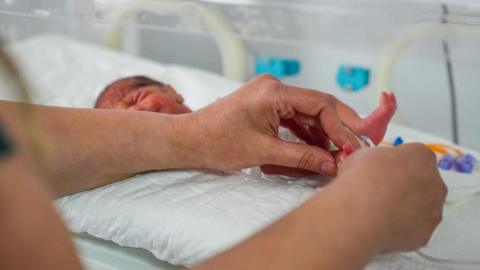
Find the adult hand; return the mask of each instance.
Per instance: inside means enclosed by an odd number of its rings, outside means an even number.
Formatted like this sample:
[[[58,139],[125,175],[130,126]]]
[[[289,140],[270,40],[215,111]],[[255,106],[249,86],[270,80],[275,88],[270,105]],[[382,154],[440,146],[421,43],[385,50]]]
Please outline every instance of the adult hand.
[[[278,137],[278,127],[284,123],[296,133],[302,132],[301,127],[310,127],[310,131],[318,131],[316,135],[317,140],[325,143],[328,136],[337,146],[349,145],[355,148],[359,148],[358,142],[354,134],[342,125],[336,109],[336,99],[331,95],[317,91],[284,85],[270,75],[262,75],[247,83],[237,91],[205,108],[189,115],[185,135],[191,139],[182,138],[179,143],[192,142],[186,147],[192,150],[183,158],[190,159],[193,166],[227,171],[270,164],[291,168],[297,168],[329,175],[335,175],[337,170],[334,157],[322,147],[304,144],[299,144],[282,141]]]
[[[422,144],[407,144],[396,148],[376,148],[359,150],[350,156],[340,168],[337,180],[332,185],[332,189],[336,184],[352,194],[348,196],[356,196],[360,211],[358,215],[364,221],[370,222],[368,230],[378,241],[379,251],[384,252],[414,250],[426,245],[433,231],[442,219],[442,208],[447,193],[447,189],[441,178],[437,168],[435,155]],[[352,226],[359,226],[358,222]]]
[[[322,191],[282,218],[241,244],[201,265],[198,269],[253,269],[257,268],[282,269],[362,269],[379,252],[414,250],[426,244],[434,229],[441,220],[442,208],[446,193],[446,188],[440,178],[433,153],[421,144],[411,144],[395,148],[369,148],[360,150],[352,154],[340,168],[338,176]],[[291,248],[301,246],[301,249]]]

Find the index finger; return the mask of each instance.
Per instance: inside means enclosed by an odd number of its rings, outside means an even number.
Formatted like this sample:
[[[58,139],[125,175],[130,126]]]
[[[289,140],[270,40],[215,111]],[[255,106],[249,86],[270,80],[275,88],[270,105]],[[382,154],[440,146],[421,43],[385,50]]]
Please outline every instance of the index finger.
[[[339,147],[348,144],[357,149],[361,148],[356,136],[347,128],[343,125],[336,108],[337,99],[332,95],[318,91],[281,84],[280,89],[282,93],[281,98],[283,103],[289,106],[292,106],[295,111],[319,119],[321,127],[330,139]]]

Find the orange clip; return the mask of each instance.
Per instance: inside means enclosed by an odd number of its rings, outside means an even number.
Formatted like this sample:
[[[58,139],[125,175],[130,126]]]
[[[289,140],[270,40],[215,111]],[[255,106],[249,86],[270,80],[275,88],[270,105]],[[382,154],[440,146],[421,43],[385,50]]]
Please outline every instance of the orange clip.
[[[426,144],[426,146],[430,148],[433,152],[441,154],[445,154],[449,153],[449,150],[455,153],[455,155],[460,156],[464,154],[461,150],[450,145],[444,144]]]

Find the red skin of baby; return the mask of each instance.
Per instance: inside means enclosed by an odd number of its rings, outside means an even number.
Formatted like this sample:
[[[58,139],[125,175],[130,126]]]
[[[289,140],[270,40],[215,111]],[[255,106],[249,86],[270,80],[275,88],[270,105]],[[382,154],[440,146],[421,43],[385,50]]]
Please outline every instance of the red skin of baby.
[[[150,79],[142,76],[136,76],[118,80],[106,87],[97,100],[94,108],[105,109],[118,109],[155,112],[169,114],[180,114],[193,112],[188,106],[184,105],[184,98],[179,94],[170,86]]]
[[[177,93],[175,89],[170,86],[154,80],[141,76],[135,76],[120,79],[107,86],[96,101],[95,108],[102,109],[117,109],[143,111],[171,114],[180,114],[193,112],[190,108],[184,104],[184,100],[181,95]],[[352,132],[358,136],[366,136],[370,138],[374,144],[380,143],[384,137],[388,124],[396,110],[396,97],[391,93],[387,93],[383,92],[380,101],[380,106],[366,118],[361,118],[352,108],[341,102],[337,102],[337,110],[342,121]],[[329,148],[329,139],[325,136],[311,136],[315,134],[323,133],[317,131],[311,132],[308,127],[302,126],[292,120],[282,121],[281,125],[289,129],[298,137],[309,144],[316,145],[325,149]],[[268,174],[281,174],[295,177],[311,175],[314,173],[307,171],[298,169],[284,168],[276,166],[264,165],[261,169]],[[342,161],[355,150],[352,145],[343,145],[340,150],[332,152],[337,161],[337,165],[341,165]]]

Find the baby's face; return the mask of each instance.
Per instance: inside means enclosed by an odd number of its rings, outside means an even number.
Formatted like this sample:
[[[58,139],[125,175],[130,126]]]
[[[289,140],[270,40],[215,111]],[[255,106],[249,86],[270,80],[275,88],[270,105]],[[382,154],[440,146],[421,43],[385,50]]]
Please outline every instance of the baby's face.
[[[125,109],[141,111],[146,111],[170,114],[179,114],[192,112],[189,108],[183,104],[183,98],[171,87],[167,85],[163,86],[152,85],[141,87],[132,91],[127,94],[119,101],[117,105],[119,109]]]
[[[109,89],[113,92],[103,99],[101,107],[104,108],[119,109],[154,112],[170,114],[179,114],[191,112],[190,108],[183,104],[183,99],[173,88],[168,85],[160,86],[162,85],[152,85],[142,86],[135,88],[127,84],[123,85]]]

